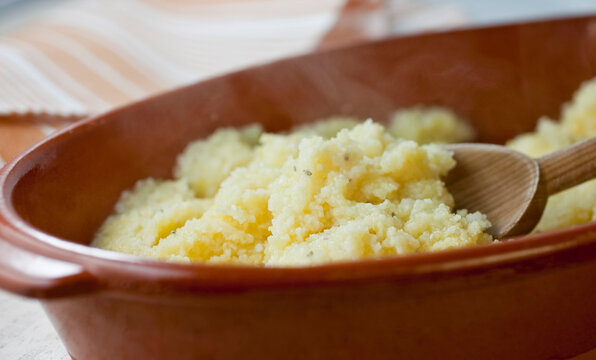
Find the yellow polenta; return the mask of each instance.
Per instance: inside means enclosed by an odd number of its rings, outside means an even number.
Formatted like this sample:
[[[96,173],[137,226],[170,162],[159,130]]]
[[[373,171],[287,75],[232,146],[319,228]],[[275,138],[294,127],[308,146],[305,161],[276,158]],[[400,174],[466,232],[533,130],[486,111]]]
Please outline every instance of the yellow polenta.
[[[473,130],[448,110],[440,108],[413,108],[395,112],[387,129],[370,121],[361,124],[358,119],[338,117],[302,126],[287,134],[267,134],[257,125],[241,129],[221,129],[208,138],[191,143],[177,161],[174,180],[144,179],[122,195],[115,212],[97,232],[93,245],[107,249],[167,260],[190,262],[238,263],[274,265],[299,265],[437,250],[490,242],[491,238],[483,232],[491,225],[483,214],[452,210],[453,200],[440,179],[455,165],[450,153],[431,143],[445,143],[472,140]],[[538,157],[596,135],[596,79],[585,83],[563,109],[560,122],[545,118],[539,120],[536,131],[513,139],[507,145],[530,156]],[[596,179],[549,198],[544,214],[534,232],[547,231],[596,220]]]
[[[561,117],[561,121],[557,122],[547,118],[540,118],[536,132],[519,136],[511,141],[507,145],[532,157],[539,157],[555,151],[574,143],[596,135],[596,79],[583,84],[574,96],[572,101],[564,106]],[[539,232],[562,228],[587,222],[596,219],[596,180],[592,180],[553,196],[549,197],[544,213],[534,232]]]
[[[167,260],[191,262],[262,264],[270,266],[301,265],[439,250],[491,242],[491,237],[483,232],[491,225],[483,214],[453,210],[453,200],[441,179],[455,164],[451,153],[437,145],[424,143],[469,140],[473,133],[469,127],[447,110],[437,108],[423,109],[418,108],[397,113],[387,129],[369,120],[363,123],[351,118],[336,118],[301,127],[288,134],[267,134],[257,126],[241,129],[221,129],[208,138],[190,144],[178,160],[174,180],[142,180],[131,190],[124,193],[116,207],[116,213],[109,218],[97,233],[93,245],[107,249]]]

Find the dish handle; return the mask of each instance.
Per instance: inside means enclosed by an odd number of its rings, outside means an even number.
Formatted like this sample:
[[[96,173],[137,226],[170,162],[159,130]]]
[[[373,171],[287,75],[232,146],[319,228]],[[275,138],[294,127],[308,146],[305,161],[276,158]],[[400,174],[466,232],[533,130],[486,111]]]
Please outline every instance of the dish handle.
[[[98,288],[98,281],[92,276],[80,265],[49,258],[28,251],[0,238],[0,288],[19,295],[37,298],[57,298],[92,292]]]

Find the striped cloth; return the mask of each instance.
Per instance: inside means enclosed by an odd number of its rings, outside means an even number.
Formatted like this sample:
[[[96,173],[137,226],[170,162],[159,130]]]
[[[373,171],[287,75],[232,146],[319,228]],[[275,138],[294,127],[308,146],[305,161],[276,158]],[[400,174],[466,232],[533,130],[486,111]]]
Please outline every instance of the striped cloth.
[[[46,13],[42,19],[22,30],[0,38],[0,166],[30,145],[70,122],[155,93],[241,68],[251,64],[261,63],[282,57],[384,36],[396,29],[405,31],[461,24],[466,20],[461,11],[452,7],[422,6],[407,0],[211,0],[115,0],[89,1],[64,1]]]

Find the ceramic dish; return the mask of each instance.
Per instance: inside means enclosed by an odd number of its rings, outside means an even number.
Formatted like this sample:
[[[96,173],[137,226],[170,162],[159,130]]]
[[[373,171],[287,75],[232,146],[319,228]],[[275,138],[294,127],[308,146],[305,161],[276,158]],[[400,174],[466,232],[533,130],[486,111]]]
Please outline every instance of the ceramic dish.
[[[336,114],[384,119],[394,109],[420,104],[450,107],[473,123],[482,141],[499,143],[534,127],[539,115],[555,116],[581,82],[596,75],[596,16],[403,37],[285,60],[219,77],[145,100],[79,123],[43,141],[0,171],[0,286],[15,293],[39,298],[73,359],[322,358],[535,359],[572,357],[596,347],[596,223],[487,245],[435,253],[298,268],[270,268],[162,263],[88,247],[94,232],[110,212],[121,191],[144,177],[169,177],[175,157],[190,140],[206,136],[218,127],[261,122],[269,131],[284,130],[293,125]]]

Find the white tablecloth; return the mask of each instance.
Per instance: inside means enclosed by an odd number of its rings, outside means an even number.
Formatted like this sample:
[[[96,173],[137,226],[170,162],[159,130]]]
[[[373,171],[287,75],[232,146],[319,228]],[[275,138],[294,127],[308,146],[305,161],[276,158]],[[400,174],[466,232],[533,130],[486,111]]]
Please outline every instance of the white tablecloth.
[[[15,296],[0,290],[0,359],[5,360],[65,360],[70,358],[38,301]]]

